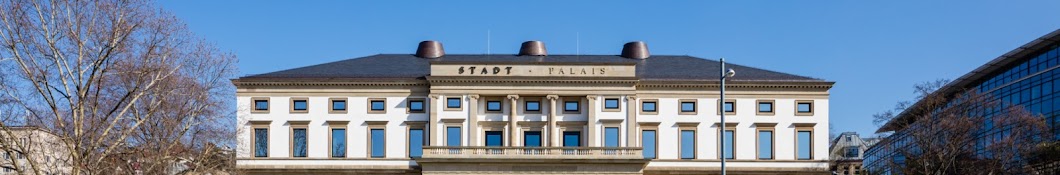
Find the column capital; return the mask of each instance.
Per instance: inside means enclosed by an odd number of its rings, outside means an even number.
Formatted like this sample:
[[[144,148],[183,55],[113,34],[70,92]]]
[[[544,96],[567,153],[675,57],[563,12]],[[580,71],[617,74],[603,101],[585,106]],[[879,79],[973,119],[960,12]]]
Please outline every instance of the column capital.
[[[599,95],[588,95],[585,97],[591,100],[596,100],[598,96]]]
[[[630,96],[626,96],[627,100],[632,101],[637,99],[637,97],[632,95],[628,95]]]
[[[477,94],[472,94],[468,96],[471,100],[476,100],[480,98],[481,97]]]
[[[559,99],[558,95],[547,95],[546,98],[550,100],[555,100]]]
[[[437,99],[441,98],[441,95],[439,94],[430,94],[427,96],[433,100],[437,100]]]
[[[516,100],[520,98],[520,96],[518,95],[509,95],[508,94],[507,99],[512,100]]]

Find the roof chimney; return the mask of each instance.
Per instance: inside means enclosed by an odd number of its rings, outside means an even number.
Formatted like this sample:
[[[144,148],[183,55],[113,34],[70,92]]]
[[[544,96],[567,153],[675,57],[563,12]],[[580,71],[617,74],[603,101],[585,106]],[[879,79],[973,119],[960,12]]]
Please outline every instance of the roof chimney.
[[[545,56],[547,55],[545,47],[542,41],[527,41],[522,43],[520,51],[518,55],[521,56]]]
[[[424,41],[420,42],[416,52],[415,56],[423,58],[436,58],[444,56],[445,54],[444,50],[441,43],[436,41],[430,40],[426,40],[428,41]]]
[[[626,58],[641,59],[645,59],[649,57],[651,57],[650,56],[646,43],[645,43],[641,41],[635,41],[624,44],[622,51],[621,56]]]

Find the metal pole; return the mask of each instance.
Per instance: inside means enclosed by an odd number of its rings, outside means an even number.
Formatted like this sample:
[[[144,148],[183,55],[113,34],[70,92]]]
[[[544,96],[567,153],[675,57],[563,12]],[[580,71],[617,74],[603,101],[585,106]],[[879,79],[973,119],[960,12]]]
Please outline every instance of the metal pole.
[[[721,148],[722,149],[721,164],[721,175],[726,175],[726,168],[725,164],[726,162],[726,158],[724,152],[726,146],[723,142],[726,134],[724,134],[726,125],[725,120],[725,114],[726,112],[724,108],[725,106],[725,80],[727,76],[726,73],[724,58],[720,58],[720,62],[721,66],[720,71],[720,99],[719,101],[721,104],[720,120],[720,125],[722,133],[721,132],[721,140],[719,141],[723,143]]]

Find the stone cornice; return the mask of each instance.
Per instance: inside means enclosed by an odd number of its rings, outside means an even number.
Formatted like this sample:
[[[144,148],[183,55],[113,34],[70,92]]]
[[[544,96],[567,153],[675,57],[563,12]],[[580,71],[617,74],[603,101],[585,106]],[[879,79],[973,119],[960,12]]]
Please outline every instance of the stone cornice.
[[[263,86],[267,87],[284,86],[351,86],[367,86],[371,87],[388,86],[406,87],[413,86],[427,86],[428,83],[421,81],[408,81],[374,82],[352,81],[257,81],[247,82],[236,80],[232,80],[233,84],[238,87],[259,87]]]

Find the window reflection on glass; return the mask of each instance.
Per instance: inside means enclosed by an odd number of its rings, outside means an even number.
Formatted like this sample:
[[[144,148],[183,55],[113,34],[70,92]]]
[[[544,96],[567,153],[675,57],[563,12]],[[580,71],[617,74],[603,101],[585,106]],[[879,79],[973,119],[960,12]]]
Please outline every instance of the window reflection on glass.
[[[540,102],[536,101],[527,101],[525,105],[525,109],[528,111],[540,111]]]
[[[332,109],[338,111],[345,111],[346,109],[346,101],[344,100],[336,100],[332,102]]]
[[[604,107],[607,109],[618,109],[619,107],[619,100],[617,99],[605,99]]]
[[[269,104],[267,100],[255,100],[255,110],[268,110],[269,106]]]
[[[293,105],[293,109],[296,110],[306,110],[307,106],[307,101],[305,100],[295,100]]]
[[[761,102],[763,103],[759,103],[759,112],[773,112],[773,103],[765,102]]]
[[[579,111],[579,105],[577,101],[566,101],[564,107],[565,105],[564,109],[565,111],[574,112]]]
[[[447,108],[461,108],[461,102],[460,98],[447,98],[447,102],[446,104]]]
[[[331,153],[332,157],[345,157],[346,155],[346,129],[337,128],[336,129],[332,129],[332,138]]]
[[[304,128],[295,128],[297,129],[293,129],[293,157],[306,157],[307,155],[307,150],[306,129]]]
[[[501,111],[502,109],[502,103],[499,101],[488,101],[486,107],[487,105],[487,111]]]
[[[695,112],[695,103],[693,102],[681,102],[681,112]]]
[[[375,100],[371,101],[371,110],[374,111],[381,111],[385,110],[385,102],[381,100]]]
[[[254,129],[255,137],[255,157],[267,157],[268,155],[268,129],[264,128],[256,128]]]
[[[724,107],[723,105],[724,112],[734,112],[734,107],[735,107],[733,102],[724,102]]]

